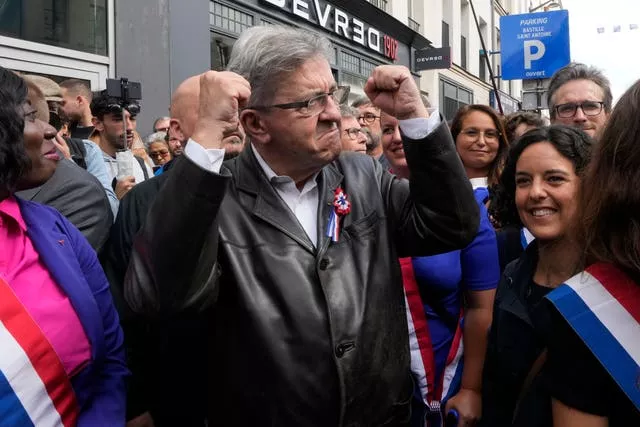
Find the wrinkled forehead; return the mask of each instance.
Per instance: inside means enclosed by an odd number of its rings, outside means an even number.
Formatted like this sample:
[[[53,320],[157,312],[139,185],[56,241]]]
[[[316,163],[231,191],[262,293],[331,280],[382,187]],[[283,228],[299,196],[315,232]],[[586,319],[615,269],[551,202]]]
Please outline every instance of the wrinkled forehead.
[[[554,95],[554,104],[574,103],[578,103],[586,101],[595,101],[602,102],[604,99],[604,90],[596,83],[590,80],[584,79],[577,80],[572,80],[564,84],[558,88]]]
[[[269,83],[273,91],[268,90],[263,93],[269,98],[269,92],[273,92],[274,98],[295,99],[316,94],[320,94],[336,88],[337,84],[328,61],[323,56],[316,56],[307,60],[301,64],[294,70],[288,73],[281,74],[281,78],[274,82]]]

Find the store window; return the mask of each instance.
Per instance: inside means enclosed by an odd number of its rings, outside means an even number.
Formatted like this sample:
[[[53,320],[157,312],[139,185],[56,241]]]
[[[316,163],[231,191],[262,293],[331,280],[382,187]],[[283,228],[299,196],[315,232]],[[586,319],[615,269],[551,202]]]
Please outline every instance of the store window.
[[[223,71],[226,69],[231,53],[234,41],[232,38],[212,32],[211,35],[210,46],[211,52],[211,69],[217,71]]]
[[[104,56],[108,56],[107,41],[107,0],[2,0],[0,4],[0,35],[16,38],[28,41],[66,48]]]
[[[210,24],[217,28],[221,29],[234,34],[239,34],[248,28],[254,26],[254,17],[250,14],[246,13],[242,11],[214,1],[210,3]]]
[[[442,107],[442,113],[446,120],[452,120],[459,108],[465,105],[473,104],[473,94],[471,90],[446,80],[440,79],[440,104]]]

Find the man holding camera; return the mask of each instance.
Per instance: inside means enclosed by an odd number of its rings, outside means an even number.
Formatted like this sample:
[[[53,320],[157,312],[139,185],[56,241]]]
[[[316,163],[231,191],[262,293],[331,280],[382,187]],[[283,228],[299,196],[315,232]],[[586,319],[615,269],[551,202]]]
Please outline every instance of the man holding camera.
[[[105,90],[93,97],[91,105],[91,110],[93,117],[94,133],[91,138],[102,150],[104,160],[111,177],[114,190],[118,199],[122,199],[133,186],[154,176],[153,171],[142,158],[134,156],[130,149],[134,141],[134,133],[136,126],[136,117],[140,110],[140,106],[134,102],[128,102],[124,107],[124,114],[120,99],[109,96]]]

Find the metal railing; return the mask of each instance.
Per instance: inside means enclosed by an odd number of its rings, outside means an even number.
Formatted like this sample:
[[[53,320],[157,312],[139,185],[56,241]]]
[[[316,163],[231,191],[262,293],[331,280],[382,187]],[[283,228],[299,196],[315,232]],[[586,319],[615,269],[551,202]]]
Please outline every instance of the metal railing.
[[[388,7],[388,1],[386,0],[366,0],[370,3],[382,10],[386,12],[388,12],[387,5]]]
[[[419,23],[410,17],[408,19],[408,24],[409,28],[416,32],[419,32],[420,30],[420,23]]]

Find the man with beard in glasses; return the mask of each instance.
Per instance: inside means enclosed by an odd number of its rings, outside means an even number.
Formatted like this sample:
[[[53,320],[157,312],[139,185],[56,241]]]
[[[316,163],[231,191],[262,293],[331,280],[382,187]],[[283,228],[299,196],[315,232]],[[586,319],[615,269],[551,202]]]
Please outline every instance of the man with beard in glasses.
[[[590,136],[597,140],[605,127],[612,109],[612,94],[609,81],[601,71],[593,67],[580,63],[571,63],[555,72],[550,81],[547,96],[547,100],[552,124],[563,124],[581,129]]]
[[[205,362],[197,358],[206,356],[206,349],[193,349],[196,338],[202,333],[202,321],[198,318],[182,318],[159,327],[155,327],[134,317],[123,302],[122,293],[125,273],[127,269],[135,235],[141,229],[150,206],[162,189],[180,155],[184,146],[193,133],[198,117],[200,86],[199,75],[188,79],[178,86],[172,97],[169,136],[180,141],[179,155],[163,166],[163,173],[133,188],[120,203],[120,207],[102,263],[110,283],[126,336],[129,358],[128,363],[132,372],[131,385],[128,395],[128,427],[147,426],[152,417],[156,426],[169,425],[194,426],[203,425],[206,394],[198,381],[201,375],[191,370],[201,366]],[[239,127],[225,135],[225,159],[238,156],[244,147],[245,135],[243,128]],[[167,372],[162,366],[177,363],[183,368],[178,372]]]

